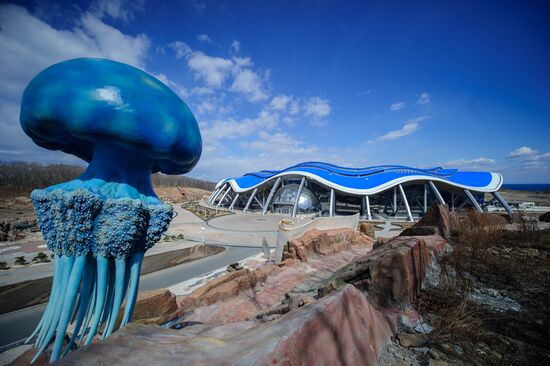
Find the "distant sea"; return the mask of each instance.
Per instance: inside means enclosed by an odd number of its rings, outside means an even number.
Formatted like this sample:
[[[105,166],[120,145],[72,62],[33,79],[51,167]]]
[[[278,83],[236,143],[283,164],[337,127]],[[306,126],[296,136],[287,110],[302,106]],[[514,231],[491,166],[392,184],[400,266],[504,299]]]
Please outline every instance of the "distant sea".
[[[503,188],[513,190],[534,191],[542,192],[546,191],[550,191],[550,184],[503,184]]]

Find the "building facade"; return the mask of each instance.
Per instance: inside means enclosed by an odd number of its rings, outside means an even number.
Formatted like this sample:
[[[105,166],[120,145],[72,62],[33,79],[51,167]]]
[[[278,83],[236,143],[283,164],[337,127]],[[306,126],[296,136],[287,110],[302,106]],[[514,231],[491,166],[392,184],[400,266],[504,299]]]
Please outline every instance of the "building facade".
[[[246,212],[277,213],[288,214],[293,217],[299,214],[317,214],[322,216],[345,215],[359,213],[367,220],[391,217],[401,218],[413,221],[424,214],[431,203],[448,204],[452,211],[473,208],[481,212],[489,205],[496,205],[511,214],[512,210],[498,192],[504,180],[499,173],[471,171],[460,171],[456,169],[444,169],[440,167],[424,169],[393,165],[386,165],[361,168],[348,168],[320,162],[304,162],[282,170],[267,170],[245,174],[240,177],[222,179],[216,186],[207,202],[210,206],[221,207]]]

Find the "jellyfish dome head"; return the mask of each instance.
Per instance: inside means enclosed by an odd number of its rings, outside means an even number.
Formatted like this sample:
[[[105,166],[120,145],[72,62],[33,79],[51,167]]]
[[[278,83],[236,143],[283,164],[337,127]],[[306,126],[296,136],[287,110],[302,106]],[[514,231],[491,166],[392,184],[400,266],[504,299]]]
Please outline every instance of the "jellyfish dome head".
[[[105,338],[113,331],[123,300],[127,301],[121,327],[130,320],[137,294],[141,264],[145,251],[156,244],[172,219],[172,207],[157,198],[151,184],[151,173],[182,174],[189,172],[198,162],[203,147],[197,121],[188,107],[171,89],[154,77],[132,66],[106,59],[80,58],[52,65],[33,78],[25,90],[22,98],[20,120],[22,129],[38,146],[74,155],[90,163],[83,175],[72,181],[33,191],[31,195],[41,230],[50,250],[55,254],[54,279],[48,306],[32,338],[36,335],[37,356],[44,351],[55,334],[51,360],[56,361],[77,342],[88,344],[101,328]],[[63,353],[62,348],[68,324],[71,320],[76,322],[70,343]]]

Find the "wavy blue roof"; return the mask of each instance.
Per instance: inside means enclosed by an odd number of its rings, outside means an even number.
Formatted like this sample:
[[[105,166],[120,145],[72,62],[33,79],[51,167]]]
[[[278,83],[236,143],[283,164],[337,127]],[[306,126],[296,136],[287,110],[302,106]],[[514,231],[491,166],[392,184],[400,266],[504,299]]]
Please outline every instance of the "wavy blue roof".
[[[305,162],[280,170],[266,170],[248,173],[240,177],[228,178],[224,179],[218,183],[217,187],[228,181],[236,192],[245,192],[280,176],[304,176],[319,183],[338,190],[354,194],[370,194],[377,193],[402,183],[418,180],[445,183],[457,187],[464,188],[479,192],[493,192],[498,190],[502,184],[503,178],[499,173],[471,171],[460,171],[456,169],[445,169],[438,167],[423,169],[397,165],[384,165],[359,168],[344,167],[322,162]]]

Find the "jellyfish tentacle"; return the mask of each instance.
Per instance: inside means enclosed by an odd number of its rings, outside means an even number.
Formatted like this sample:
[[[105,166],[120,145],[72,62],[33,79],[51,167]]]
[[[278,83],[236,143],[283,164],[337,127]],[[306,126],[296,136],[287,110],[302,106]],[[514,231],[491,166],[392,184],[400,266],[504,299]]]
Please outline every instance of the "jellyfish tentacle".
[[[78,314],[75,325],[73,333],[67,346],[62,356],[64,356],[70,349],[77,338],[80,332],[81,327],[90,308],[91,301],[94,281],[94,276],[95,268],[89,256],[86,259],[85,268],[82,281],[82,287],[80,293],[80,306],[78,310]]]
[[[59,256],[55,254],[54,259],[54,264],[53,279],[49,299],[53,299],[54,294],[57,290],[57,283],[59,280],[59,271],[60,263]],[[46,319],[51,311],[52,306],[52,302],[48,300],[48,303],[39,323],[33,332],[26,340],[24,343],[27,344],[33,337],[37,335],[45,323]]]
[[[131,319],[134,304],[137,296],[137,292],[139,287],[139,277],[140,273],[143,254],[139,252],[132,255],[130,262],[130,272],[129,287],[127,297],[126,305],[122,321],[120,325],[120,328],[124,327]]]
[[[108,287],[107,290],[107,298],[100,323],[103,327],[102,335],[105,333],[105,325],[109,319],[111,314],[111,310],[114,298],[115,282],[115,272],[113,269],[114,264],[110,259],[109,261]]]
[[[82,326],[82,331],[79,336],[77,347],[81,346],[87,333],[88,327],[93,316],[96,303],[97,289],[97,281],[95,280],[97,277],[97,271],[95,267],[95,262],[92,260],[94,268],[94,274],[93,287],[91,295],[89,308],[87,310],[86,316],[83,327]]]
[[[57,327],[63,306],[63,301],[65,297],[65,293],[64,289],[66,289],[72,269],[75,259],[74,257],[70,256],[63,255],[61,258],[62,262],[63,271],[61,283],[61,290],[58,297],[56,298],[56,302],[53,315],[47,331],[39,346],[39,350],[31,361],[31,363],[34,363],[38,357],[42,354],[49,344]]]
[[[124,258],[117,258],[115,261],[116,272],[115,276],[114,289],[114,293],[112,309],[107,323],[105,329],[103,336],[103,338],[108,337],[112,332],[115,326],[117,319],[118,314],[120,310],[125,292],[126,292],[124,287],[125,283],[126,259]]]
[[[100,320],[102,315],[105,304],[107,288],[109,266],[108,259],[102,256],[96,256],[97,268],[97,273],[96,296],[95,303],[93,320],[86,340],[84,345],[89,345],[96,334],[100,324]]]
[[[67,327],[71,318],[75,304],[75,301],[80,288],[87,257],[86,255],[80,255],[74,259],[74,262],[69,279],[67,283],[67,290],[64,297],[62,311],[57,326],[55,339],[50,359],[50,362],[56,361],[59,357],[61,352],[66,333]]]

